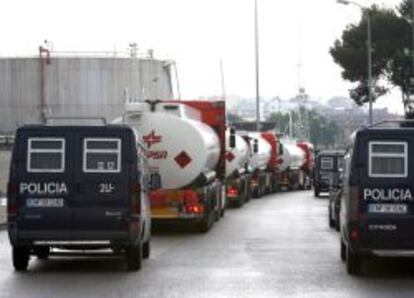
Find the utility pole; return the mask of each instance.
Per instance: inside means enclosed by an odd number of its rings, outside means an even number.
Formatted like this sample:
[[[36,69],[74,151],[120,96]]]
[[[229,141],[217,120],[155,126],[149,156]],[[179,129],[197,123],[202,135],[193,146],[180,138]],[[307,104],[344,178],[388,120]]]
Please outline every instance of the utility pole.
[[[258,9],[257,0],[255,0],[254,5],[255,3],[254,13],[255,11],[254,23],[255,21],[255,63],[256,85],[256,130],[260,132],[260,88],[259,84],[260,82],[259,69],[260,71],[259,64],[259,42],[258,21]]]

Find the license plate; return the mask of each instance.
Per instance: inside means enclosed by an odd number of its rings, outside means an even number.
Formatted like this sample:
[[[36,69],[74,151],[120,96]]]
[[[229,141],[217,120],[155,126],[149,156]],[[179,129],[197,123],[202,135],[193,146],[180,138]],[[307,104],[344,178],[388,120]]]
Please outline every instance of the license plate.
[[[408,208],[406,204],[369,204],[368,209],[369,213],[378,213],[385,214],[383,213],[398,214],[405,214],[408,212]]]
[[[27,207],[36,208],[50,207],[55,208],[59,208],[64,207],[64,199],[62,198],[30,198],[26,200],[26,205]]]

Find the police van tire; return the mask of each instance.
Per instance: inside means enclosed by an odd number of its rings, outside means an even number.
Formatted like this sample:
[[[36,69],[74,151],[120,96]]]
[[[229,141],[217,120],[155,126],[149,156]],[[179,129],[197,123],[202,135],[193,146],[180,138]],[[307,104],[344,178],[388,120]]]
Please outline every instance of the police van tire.
[[[346,260],[346,246],[343,240],[342,241],[342,236],[340,242],[340,253],[341,259],[344,263]]]
[[[143,259],[148,259],[150,257],[151,247],[151,243],[149,238],[145,243],[144,241],[143,247],[143,251],[142,253]]]
[[[142,251],[142,244],[137,245],[139,246],[132,246],[126,249],[126,258],[128,270],[135,271],[140,270],[142,266],[142,260],[143,256]]]
[[[13,265],[16,271],[23,271],[27,270],[29,260],[30,256],[29,253],[29,249],[25,247],[13,247],[12,251],[12,255]]]
[[[348,274],[353,275],[359,275],[361,271],[361,268],[362,258],[351,251],[349,247],[347,247],[346,252],[346,262],[347,270]]]

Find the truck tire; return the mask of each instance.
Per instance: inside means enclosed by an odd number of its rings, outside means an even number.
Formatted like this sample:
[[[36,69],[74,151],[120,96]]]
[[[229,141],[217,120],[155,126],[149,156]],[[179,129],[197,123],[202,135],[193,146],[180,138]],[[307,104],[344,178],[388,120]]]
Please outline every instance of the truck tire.
[[[137,246],[132,246],[126,249],[125,255],[126,259],[127,265],[128,270],[135,271],[140,270],[142,267],[142,260],[143,256],[142,251],[142,245],[141,243]]]
[[[340,241],[340,253],[341,259],[344,263],[346,260],[346,246],[341,236]]]
[[[315,197],[319,197],[320,193],[320,192],[319,188],[315,187],[314,190],[314,195]]]
[[[27,270],[29,259],[30,257],[29,252],[29,248],[23,247],[13,247],[12,250],[12,257],[13,265],[16,271],[23,271]]]
[[[330,206],[327,208],[329,209],[328,212],[329,216],[328,214],[329,220],[329,226],[330,228],[334,228],[335,227],[335,223],[333,219],[332,221],[332,214]]]
[[[150,257],[151,247],[151,243],[149,238],[143,245],[143,249],[142,254],[143,259],[148,259]]]
[[[349,247],[347,247],[346,250],[346,263],[347,271],[349,275],[359,275],[361,271],[362,258],[356,254],[351,251]]]
[[[213,225],[215,221],[215,215],[214,210],[209,209],[198,226],[198,231],[202,233],[205,233],[209,231]]]

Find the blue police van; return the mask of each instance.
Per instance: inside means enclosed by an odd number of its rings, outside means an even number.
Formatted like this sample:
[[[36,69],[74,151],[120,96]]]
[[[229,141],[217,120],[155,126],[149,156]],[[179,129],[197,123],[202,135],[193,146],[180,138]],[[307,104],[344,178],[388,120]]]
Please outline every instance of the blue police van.
[[[30,256],[34,255],[45,260],[55,249],[62,249],[71,252],[93,249],[112,249],[112,252],[123,255],[130,270],[140,270],[142,259],[150,256],[150,235],[151,227],[149,202],[147,196],[148,179],[146,169],[146,155],[144,146],[137,132],[130,127],[118,125],[52,125],[26,125],[17,129],[11,163],[7,197],[8,211],[8,231],[12,249],[12,258],[15,269],[19,271],[27,269]]]
[[[354,135],[345,160],[345,164],[340,216],[341,230],[341,259],[346,262],[348,274],[359,274],[364,260],[369,257],[414,257],[414,199],[413,195],[414,175],[414,155],[409,153],[414,151],[414,127],[407,127],[403,123],[391,123],[387,122],[359,130]]]

